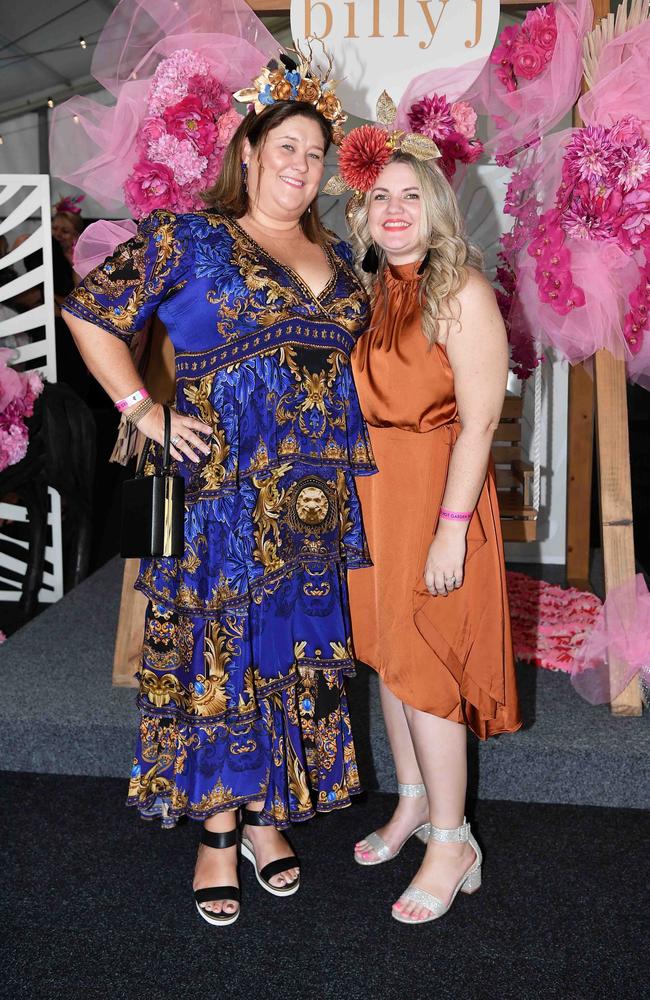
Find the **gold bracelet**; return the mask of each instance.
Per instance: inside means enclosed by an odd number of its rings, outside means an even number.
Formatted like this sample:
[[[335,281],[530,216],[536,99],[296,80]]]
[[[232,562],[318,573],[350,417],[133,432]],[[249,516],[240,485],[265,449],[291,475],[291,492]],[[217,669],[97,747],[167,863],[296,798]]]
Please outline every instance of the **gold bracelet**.
[[[127,422],[135,426],[136,426],[143,416],[151,410],[156,404],[154,400],[149,397],[141,402],[129,413],[125,415]]]

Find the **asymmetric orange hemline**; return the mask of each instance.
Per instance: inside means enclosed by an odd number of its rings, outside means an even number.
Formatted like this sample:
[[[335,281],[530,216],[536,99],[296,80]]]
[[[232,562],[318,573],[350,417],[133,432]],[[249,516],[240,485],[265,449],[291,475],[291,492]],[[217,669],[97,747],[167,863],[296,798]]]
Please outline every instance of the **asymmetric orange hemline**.
[[[499,511],[493,471],[489,470],[468,530],[465,575],[462,587],[446,597],[431,597],[422,578],[428,549],[434,536],[446,484],[450,455],[460,430],[451,368],[444,349],[439,344],[430,349],[421,327],[417,264],[392,267],[386,272],[387,310],[380,302],[375,309],[381,321],[360,338],[352,356],[353,370],[364,416],[368,424],[378,474],[356,480],[373,567],[349,572],[353,640],[357,657],[377,671],[390,690],[404,703],[426,712],[468,725],[479,738],[517,730],[521,724],[517,695]]]

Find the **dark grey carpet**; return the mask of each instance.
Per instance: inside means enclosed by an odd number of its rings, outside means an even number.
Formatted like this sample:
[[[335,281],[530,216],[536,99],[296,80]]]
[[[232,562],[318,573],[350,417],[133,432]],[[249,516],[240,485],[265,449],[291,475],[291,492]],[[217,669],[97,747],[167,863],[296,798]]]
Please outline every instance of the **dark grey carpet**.
[[[382,822],[392,809],[392,797],[375,793],[352,808],[295,828],[291,837],[304,863],[303,886],[290,900],[274,899],[256,885],[249,864],[243,868],[243,909],[239,923],[224,929],[209,928],[194,912],[190,886],[199,825],[189,823],[168,832],[144,822],[123,806],[126,784],[116,779],[0,773],[0,834],[5,845],[0,910],[4,956],[0,995],[15,1000],[209,1000],[238,997],[283,1000],[493,1000],[586,1000],[639,998],[647,994],[643,920],[647,899],[643,870],[647,855],[647,817],[642,811],[481,801],[473,820],[486,856],[483,887],[474,897],[461,897],[444,919],[419,928],[402,927],[389,917],[389,907],[417,868],[422,845],[410,843],[396,862],[370,869],[359,868],[351,859],[353,841]]]
[[[4,769],[53,773],[124,776],[130,765],[136,721],[133,690],[111,687],[111,672],[121,584],[122,563],[116,558],[13,636],[0,650],[0,676],[5,694],[0,703],[0,760]],[[519,671],[525,730],[471,748],[472,790],[482,798],[650,808],[650,788],[642,779],[650,752],[650,728],[647,715],[639,719],[615,719],[604,706],[592,707],[577,697],[566,676],[523,665]],[[388,791],[394,789],[394,775],[379,704],[375,675],[363,667],[350,687],[353,722],[364,786]]]

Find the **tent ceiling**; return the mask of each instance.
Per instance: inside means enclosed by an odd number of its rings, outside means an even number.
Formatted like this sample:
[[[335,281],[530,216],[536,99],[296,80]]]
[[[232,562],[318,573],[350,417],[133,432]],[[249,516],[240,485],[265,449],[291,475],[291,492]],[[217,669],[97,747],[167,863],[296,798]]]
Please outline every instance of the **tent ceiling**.
[[[84,90],[91,83],[90,66],[95,40],[116,4],[116,0],[27,0],[22,3],[0,0],[0,120],[41,107],[48,97],[65,97],[74,91]],[[79,43],[80,36],[86,40],[87,46],[84,50]]]
[[[89,73],[95,42],[118,0],[9,0],[0,0],[0,122],[44,107],[49,96],[58,103],[73,95],[97,90],[98,86]],[[265,15],[263,19],[272,34],[287,27],[289,19]],[[80,36],[86,40],[87,46],[84,50],[79,42]]]

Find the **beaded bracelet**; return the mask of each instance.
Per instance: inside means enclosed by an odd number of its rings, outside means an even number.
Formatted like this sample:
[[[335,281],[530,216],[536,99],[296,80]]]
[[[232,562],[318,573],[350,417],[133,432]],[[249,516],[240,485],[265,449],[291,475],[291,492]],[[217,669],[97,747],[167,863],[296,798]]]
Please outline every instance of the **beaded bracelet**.
[[[129,413],[124,415],[127,422],[135,426],[136,426],[141,419],[147,413],[156,405],[154,400],[149,396],[143,400]]]
[[[446,520],[467,522],[471,520],[473,512],[461,512],[453,511],[447,508],[441,507],[439,517]]]
[[[149,398],[149,394],[146,388],[142,387],[125,398],[117,400],[114,404],[117,410],[121,413],[125,410],[134,405]]]

